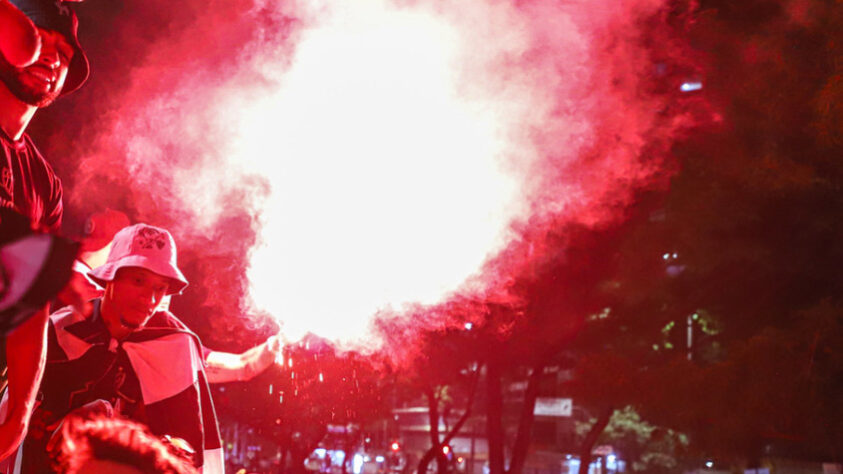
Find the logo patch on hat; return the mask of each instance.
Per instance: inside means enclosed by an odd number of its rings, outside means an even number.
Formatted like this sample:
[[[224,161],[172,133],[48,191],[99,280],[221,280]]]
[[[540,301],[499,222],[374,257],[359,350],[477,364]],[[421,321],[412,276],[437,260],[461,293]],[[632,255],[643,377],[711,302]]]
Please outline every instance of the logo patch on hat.
[[[160,250],[164,248],[167,244],[167,237],[164,233],[152,228],[146,227],[139,230],[134,239],[134,244],[143,249],[152,249],[156,248]]]
[[[59,14],[64,15],[62,16],[67,16],[71,15],[71,11],[69,7],[65,5],[64,4],[62,0],[56,0],[55,3],[56,7],[58,10]]]

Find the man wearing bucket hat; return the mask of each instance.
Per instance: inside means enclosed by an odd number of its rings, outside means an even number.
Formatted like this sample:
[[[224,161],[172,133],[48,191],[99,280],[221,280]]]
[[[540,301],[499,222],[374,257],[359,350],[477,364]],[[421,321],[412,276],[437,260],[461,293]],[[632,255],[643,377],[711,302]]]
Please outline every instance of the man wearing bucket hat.
[[[7,22],[20,24],[19,28],[1,30],[0,55],[0,148],[5,159],[0,159],[0,203],[9,203],[37,224],[52,230],[59,230],[62,214],[62,193],[61,182],[24,131],[38,109],[49,105],[56,99],[81,87],[89,75],[88,61],[77,39],[78,21],[73,11],[63,1],[49,0],[0,0],[0,24]],[[11,41],[13,36],[27,35],[25,20],[29,20],[36,29],[37,57],[31,64],[21,67],[21,57],[8,58],[15,49],[7,44],[29,44],[31,40]],[[25,52],[16,56],[26,56]]]
[[[28,218],[8,208],[0,206],[0,312],[0,342],[5,342],[7,334],[14,334],[7,343],[7,356],[15,358],[15,363],[8,367],[7,381],[11,383],[8,395],[8,406],[0,418],[0,460],[6,457],[18,447],[27,429],[31,410],[34,403],[44,364],[40,362],[47,352],[45,339],[48,310],[45,306],[62,288],[70,278],[72,265],[78,249],[78,245],[66,239],[34,230]],[[32,373],[32,366],[38,367],[36,374]],[[32,319],[36,320],[35,324],[29,324]]]
[[[146,424],[154,434],[185,439],[195,450],[195,463],[205,473],[223,471],[221,441],[208,385],[211,377],[206,371],[213,368],[219,380],[227,376],[232,380],[249,371],[245,366],[267,367],[281,350],[276,338],[235,357],[240,363],[232,363],[231,358],[214,359],[212,352],[204,348],[196,335],[168,311],[158,311],[158,304],[168,295],[179,293],[189,284],[177,265],[175,241],[167,230],[143,224],[135,224],[115,234],[107,262],[88,273],[91,278],[105,288],[103,298],[95,300],[93,315],[87,317],[70,306],[50,315],[48,358],[41,388],[41,404],[33,414],[30,430],[17,461],[23,472],[39,472],[46,462],[45,446],[51,432],[69,412],[97,400],[109,401],[117,414]]]
[[[62,191],[61,182],[25,132],[36,111],[50,104],[58,97],[78,89],[86,81],[89,71],[88,61],[77,40],[77,20],[73,11],[63,2],[54,0],[0,0],[0,207],[11,208],[24,215],[38,227],[53,231],[59,230],[62,216]],[[47,305],[8,336],[6,343],[9,382],[8,391],[11,402],[5,411],[0,413],[0,458],[17,444],[21,433],[25,431],[44,364],[46,324],[49,311]],[[23,428],[14,436],[6,436],[3,429],[18,424]],[[0,232],[8,231],[0,223]]]

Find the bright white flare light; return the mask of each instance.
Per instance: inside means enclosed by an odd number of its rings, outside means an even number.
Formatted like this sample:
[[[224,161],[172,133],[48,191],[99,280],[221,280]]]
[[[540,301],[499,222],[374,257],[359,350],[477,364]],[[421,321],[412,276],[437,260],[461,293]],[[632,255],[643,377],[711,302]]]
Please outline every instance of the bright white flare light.
[[[302,33],[291,65],[268,97],[230,104],[230,111],[238,117],[233,152],[243,167],[268,179],[272,190],[260,213],[260,242],[250,256],[251,303],[278,318],[287,337],[293,340],[309,332],[340,341],[358,341],[366,337],[369,319],[378,311],[411,303],[435,303],[457,288],[505,241],[507,226],[517,211],[519,184],[502,169],[506,145],[491,104],[460,97],[457,70],[468,51],[461,50],[461,37],[445,20],[420,11],[398,10],[374,0],[338,8],[326,20]]]

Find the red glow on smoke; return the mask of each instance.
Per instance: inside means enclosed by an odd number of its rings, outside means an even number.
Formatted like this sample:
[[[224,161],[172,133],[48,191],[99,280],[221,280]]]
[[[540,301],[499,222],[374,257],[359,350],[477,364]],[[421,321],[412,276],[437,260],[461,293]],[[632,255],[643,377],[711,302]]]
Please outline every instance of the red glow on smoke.
[[[291,339],[310,332],[347,342],[367,338],[370,318],[380,311],[439,304],[463,295],[492,295],[496,286],[546,256],[546,233],[572,223],[591,226],[622,218],[635,191],[663,184],[671,172],[665,161],[670,143],[692,122],[671,95],[652,91],[661,80],[665,89],[675,88],[668,76],[654,79],[657,63],[677,64],[686,51],[667,33],[646,21],[662,21],[667,13],[661,0],[627,0],[596,8],[590,2],[490,1],[453,4],[372,0],[357,2],[227,2],[209,9],[204,1],[180,1],[176,24],[158,31],[118,88],[100,100],[101,122],[75,178],[75,205],[90,208],[113,188],[130,189],[129,198],[141,219],[173,229],[181,248],[200,255],[202,269],[215,279],[204,305],[277,318]],[[153,8],[173,9],[162,0],[139,7],[156,21]]]

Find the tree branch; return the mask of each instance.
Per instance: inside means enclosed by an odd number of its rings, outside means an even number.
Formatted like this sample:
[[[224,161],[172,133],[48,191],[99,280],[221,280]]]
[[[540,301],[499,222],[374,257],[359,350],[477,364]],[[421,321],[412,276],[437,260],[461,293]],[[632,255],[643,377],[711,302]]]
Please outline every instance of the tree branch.
[[[442,457],[442,448],[450,442],[460,431],[470,416],[478,385],[479,385],[479,375],[480,369],[479,366],[472,377],[471,387],[465,411],[454,425],[442,440],[432,444],[430,449],[425,453],[419,462],[417,469],[417,474],[424,474],[429,464],[433,459]],[[438,437],[438,428],[437,430],[437,439]]]
[[[531,439],[533,422],[535,418],[534,411],[540,382],[546,365],[545,362],[539,362],[533,368],[529,378],[525,392],[516,439],[513,448],[513,453],[509,468],[507,472],[510,474],[521,474],[527,455]]]
[[[596,422],[591,428],[581,446],[580,453],[580,459],[579,474],[588,474],[592,450],[594,445],[608,424],[614,411],[613,406],[607,406],[600,414]]]

